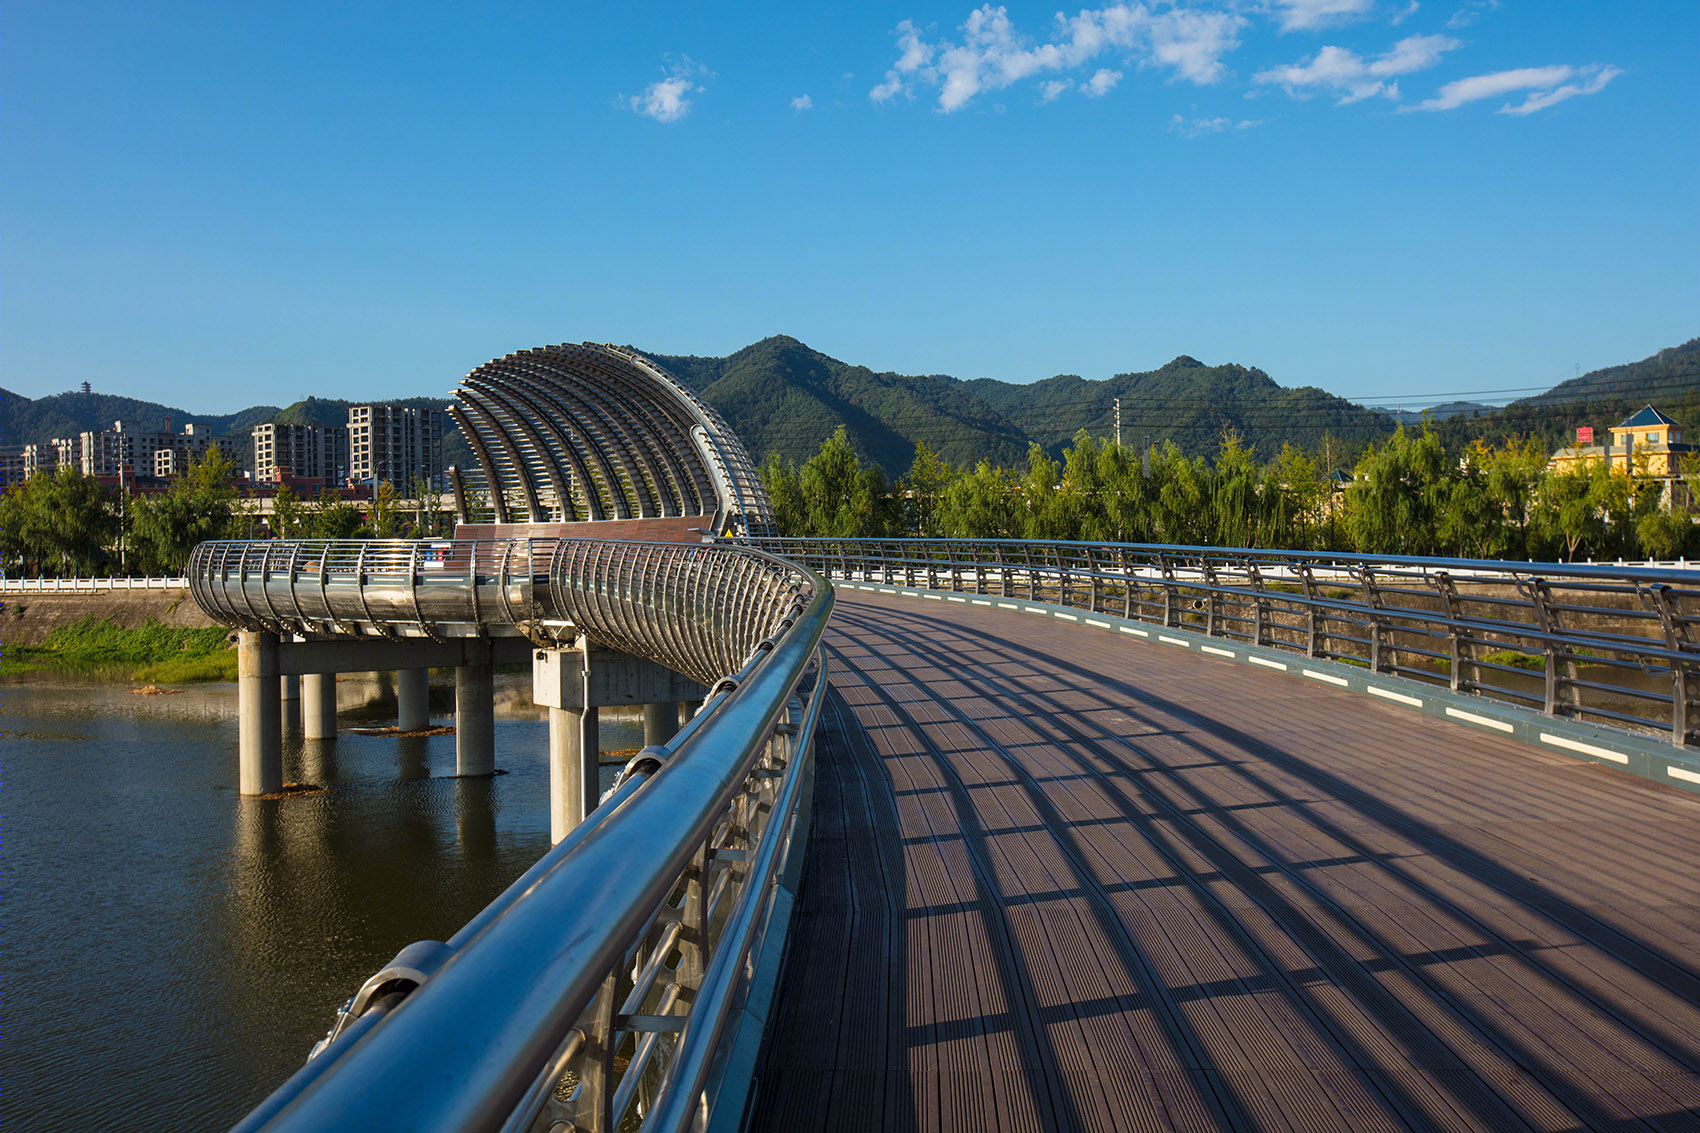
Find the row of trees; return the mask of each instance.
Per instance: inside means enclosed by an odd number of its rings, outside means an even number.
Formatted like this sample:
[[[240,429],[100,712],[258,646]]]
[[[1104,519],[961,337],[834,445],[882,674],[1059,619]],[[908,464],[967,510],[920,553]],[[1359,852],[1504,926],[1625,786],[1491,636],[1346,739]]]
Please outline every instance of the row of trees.
[[[234,485],[235,465],[214,447],[162,494],[135,494],[105,485],[71,467],[37,474],[0,497],[0,563],[7,573],[29,576],[174,575],[182,571],[195,544],[208,540],[277,537],[297,538],[404,537],[442,534],[449,528],[449,517],[435,510],[435,493],[416,491],[411,501],[402,499],[392,484],[381,484],[374,498],[358,506],[330,492],[314,500],[299,499],[286,485],[279,488],[270,517],[261,515],[258,501],[241,499]]]
[[[762,469],[781,531],[812,535],[1066,539],[1351,551],[1505,559],[1660,557],[1700,554],[1700,533],[1690,501],[1700,468],[1690,468],[1673,506],[1665,506],[1663,482],[1649,482],[1643,465],[1639,492],[1622,470],[1580,461],[1553,469],[1540,445],[1525,439],[1470,444],[1460,453],[1448,452],[1433,428],[1403,429],[1362,453],[1349,484],[1332,485],[1318,456],[1289,445],[1264,464],[1233,433],[1224,436],[1214,460],[1187,457],[1170,444],[1143,452],[1080,432],[1058,461],[1034,445],[1024,469],[1003,469],[983,460],[973,467],[952,467],[920,443],[907,476],[891,489],[876,466],[860,461],[840,427],[801,468],[772,455]]]
[[[955,467],[918,443],[909,472],[893,489],[876,465],[860,460],[841,426],[801,467],[772,455],[761,469],[781,530],[791,534],[1056,539],[1331,550],[1504,559],[1551,559],[1700,556],[1700,532],[1692,503],[1700,468],[1689,467],[1674,506],[1665,506],[1663,485],[1639,474],[1640,491],[1621,470],[1579,461],[1554,469],[1534,441],[1475,442],[1456,454],[1427,426],[1402,430],[1362,454],[1350,483],[1339,491],[1324,478],[1325,463],[1290,444],[1265,464],[1233,434],[1225,435],[1214,460],[1188,457],[1169,444],[1143,452],[1080,432],[1058,461],[1034,445],[1025,468]],[[222,538],[385,538],[444,534],[450,522],[422,488],[408,501],[387,483],[359,507],[330,493],[307,501],[280,487],[269,518],[235,492],[232,463],[214,449],[160,495],[130,495],[70,469],[40,474],[0,497],[0,561],[7,573],[31,575],[176,574],[197,542]]]

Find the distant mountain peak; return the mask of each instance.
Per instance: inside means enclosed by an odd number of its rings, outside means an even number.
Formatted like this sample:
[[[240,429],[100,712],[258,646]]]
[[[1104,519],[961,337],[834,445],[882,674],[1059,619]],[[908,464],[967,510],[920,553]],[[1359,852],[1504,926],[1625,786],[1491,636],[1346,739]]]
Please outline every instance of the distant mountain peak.
[[[1176,357],[1164,366],[1160,370],[1184,369],[1199,369],[1208,368],[1204,363],[1191,356],[1183,354]]]

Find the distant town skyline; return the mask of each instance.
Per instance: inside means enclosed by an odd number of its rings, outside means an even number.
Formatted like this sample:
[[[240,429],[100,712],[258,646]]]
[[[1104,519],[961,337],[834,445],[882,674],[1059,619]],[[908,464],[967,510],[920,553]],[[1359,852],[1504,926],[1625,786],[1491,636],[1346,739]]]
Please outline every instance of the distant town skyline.
[[[0,260],[0,386],[37,398],[92,382],[96,390],[214,413],[317,395],[372,399],[441,394],[490,357],[555,341],[607,340],[662,354],[726,354],[777,332],[871,369],[1019,381],[1154,369],[1178,354],[1260,367],[1283,386],[1313,385],[1366,405],[1456,399],[1502,401],[1678,344],[1700,332],[1700,209],[1694,209],[1700,5],[1464,0],[1250,0],[1108,5],[1057,16],[1053,6],[899,2],[843,10],[720,11],[655,3],[571,12],[540,6],[476,12],[449,5],[254,11],[207,3],[11,7],[0,16],[10,55],[0,126],[8,137],[7,256]]]

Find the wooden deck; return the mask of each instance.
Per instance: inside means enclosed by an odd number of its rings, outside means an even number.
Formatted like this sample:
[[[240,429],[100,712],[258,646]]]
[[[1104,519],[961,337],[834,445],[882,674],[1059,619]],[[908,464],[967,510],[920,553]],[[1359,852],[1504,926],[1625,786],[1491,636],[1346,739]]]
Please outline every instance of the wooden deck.
[[[789,963],[758,1073],[754,1126],[760,1130],[1341,1129],[1700,1129],[1700,798],[1298,679],[1022,614],[841,593],[830,642],[835,691],[820,749],[816,809]]]

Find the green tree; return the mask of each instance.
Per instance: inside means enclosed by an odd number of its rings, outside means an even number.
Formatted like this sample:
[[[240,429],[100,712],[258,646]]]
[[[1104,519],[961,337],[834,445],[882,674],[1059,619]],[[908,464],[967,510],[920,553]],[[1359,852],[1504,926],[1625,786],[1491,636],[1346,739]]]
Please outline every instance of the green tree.
[[[807,533],[815,536],[839,537],[890,535],[893,525],[884,476],[876,465],[863,465],[849,443],[846,429],[842,424],[800,470],[799,483],[805,511]]]
[[[280,484],[273,500],[273,512],[270,526],[274,537],[281,539],[296,539],[301,537],[307,521],[307,516],[301,501],[287,484]]]
[[[1230,430],[1223,435],[1215,467],[1208,481],[1210,534],[1208,541],[1212,545],[1226,547],[1249,547],[1257,544],[1261,503],[1259,498],[1260,474],[1252,459],[1251,451],[1245,447],[1237,433]]]
[[[1570,460],[1544,477],[1533,506],[1532,527],[1538,537],[1557,549],[1565,560],[1574,560],[1583,548],[1596,549],[1605,547],[1608,532],[1607,515],[1616,493],[1613,474],[1601,461]]]
[[[327,488],[322,491],[311,514],[306,537],[322,539],[342,539],[353,538],[363,534],[363,522],[359,510]]]
[[[1347,491],[1345,524],[1359,552],[1430,555],[1438,553],[1442,516],[1448,500],[1446,456],[1437,435],[1426,419],[1420,432],[1414,434],[1402,426],[1382,446],[1369,448],[1357,464],[1357,477]]]
[[[954,479],[946,488],[939,501],[939,526],[956,538],[1013,538],[1021,536],[1026,525],[1019,486],[1010,474],[982,459],[972,472]]]
[[[1268,534],[1269,546],[1297,549],[1314,549],[1321,545],[1325,485],[1317,463],[1301,449],[1288,442],[1267,471],[1265,493],[1278,496],[1279,502],[1273,528]]]
[[[1023,534],[1025,538],[1040,540],[1062,540],[1076,538],[1077,526],[1068,508],[1069,501],[1061,490],[1061,467],[1036,444],[1029,446],[1028,470],[1022,484],[1022,494],[1024,513]]]
[[[785,462],[777,452],[770,452],[760,471],[761,478],[773,509],[775,524],[781,534],[799,536],[807,533],[807,511],[803,498],[799,475],[794,462]]]
[[[193,547],[201,542],[230,537],[237,493],[231,481],[235,465],[213,446],[162,494],[136,499],[129,536],[135,559],[134,565],[145,573],[180,573],[185,567]]]
[[[1495,514],[1494,536],[1486,552],[1490,558],[1535,558],[1535,549],[1531,544],[1531,521],[1534,502],[1547,471],[1547,454],[1534,439],[1512,436],[1497,448],[1480,439],[1467,449],[1464,460],[1467,465],[1480,467],[1489,506]]]
[[[1210,473],[1202,459],[1195,461],[1185,456],[1173,443],[1166,443],[1151,453],[1151,483],[1147,486],[1152,501],[1150,541],[1186,545],[1200,545],[1210,542],[1213,526],[1209,507]]]
[[[945,489],[956,477],[955,469],[935,454],[924,440],[917,442],[913,459],[907,474],[900,482],[900,495],[904,502],[904,528],[906,532],[922,537],[937,537],[945,533],[940,528],[938,516],[939,499]]]
[[[9,563],[17,563],[27,574],[90,575],[106,563],[119,532],[115,493],[101,486],[98,480],[66,465],[51,474],[41,470],[24,484],[13,488],[0,497],[0,555]]]
[[[1150,518],[1149,484],[1143,474],[1139,452],[1107,441],[1097,447],[1095,480],[1100,496],[1100,504],[1082,531],[1083,537],[1120,542],[1149,542]]]
[[[400,524],[398,494],[392,481],[384,480],[379,483],[372,499],[368,523],[373,537],[384,539],[398,537]]]

